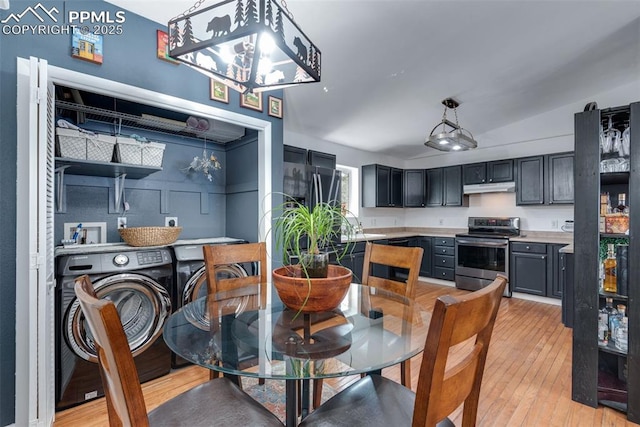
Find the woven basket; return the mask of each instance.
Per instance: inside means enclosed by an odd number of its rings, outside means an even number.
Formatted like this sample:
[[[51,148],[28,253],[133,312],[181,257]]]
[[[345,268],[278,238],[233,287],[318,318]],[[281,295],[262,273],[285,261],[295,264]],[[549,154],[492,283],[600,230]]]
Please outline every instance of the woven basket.
[[[142,246],[158,246],[171,244],[176,241],[183,228],[181,227],[133,227],[129,228],[121,228],[118,230],[123,240],[131,246],[141,247]]]

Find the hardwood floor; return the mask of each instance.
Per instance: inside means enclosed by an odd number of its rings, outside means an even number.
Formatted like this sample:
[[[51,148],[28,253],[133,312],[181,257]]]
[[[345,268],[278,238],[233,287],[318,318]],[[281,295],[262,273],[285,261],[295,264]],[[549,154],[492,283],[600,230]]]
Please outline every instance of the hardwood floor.
[[[477,425],[489,427],[502,426],[574,426],[578,427],[597,426],[638,426],[626,420],[625,414],[605,407],[593,408],[571,401],[571,330],[561,325],[561,307],[513,298],[503,298],[489,351],[481,394]],[[208,379],[208,370],[197,367],[187,367],[142,385],[148,410],[176,395]],[[108,425],[105,402],[101,398],[56,414],[55,427],[78,426],[88,427]],[[454,288],[421,282],[416,291],[418,301],[426,307],[432,307],[435,297],[445,294],[461,294],[466,292]],[[339,390],[360,376],[325,380],[327,384]],[[420,355],[412,360],[412,384],[415,391],[420,360]],[[399,381],[400,371],[398,366],[383,370],[384,375]],[[461,425],[461,408],[451,416],[456,425]]]

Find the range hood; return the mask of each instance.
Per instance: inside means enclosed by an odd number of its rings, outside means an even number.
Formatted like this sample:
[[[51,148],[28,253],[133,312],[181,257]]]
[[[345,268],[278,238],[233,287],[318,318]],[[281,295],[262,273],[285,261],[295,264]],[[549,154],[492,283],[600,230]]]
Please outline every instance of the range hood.
[[[468,185],[464,185],[463,190],[464,194],[496,193],[497,192],[515,192],[515,182],[511,181],[512,182],[492,183],[488,183]]]

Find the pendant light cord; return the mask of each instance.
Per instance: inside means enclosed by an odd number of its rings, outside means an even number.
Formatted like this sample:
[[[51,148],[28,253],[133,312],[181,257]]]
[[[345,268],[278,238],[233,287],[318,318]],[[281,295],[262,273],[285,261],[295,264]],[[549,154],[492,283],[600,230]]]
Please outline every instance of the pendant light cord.
[[[169,21],[171,21],[175,20],[180,17],[185,16],[188,14],[190,14],[200,7],[206,0],[197,0],[190,8],[186,10],[182,13],[176,16]]]

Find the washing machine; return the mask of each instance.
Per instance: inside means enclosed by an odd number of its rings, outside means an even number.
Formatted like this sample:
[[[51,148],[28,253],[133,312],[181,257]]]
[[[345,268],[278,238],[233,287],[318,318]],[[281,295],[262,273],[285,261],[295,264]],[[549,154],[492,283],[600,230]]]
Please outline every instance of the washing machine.
[[[167,374],[171,369],[171,352],[162,338],[162,329],[171,311],[171,293],[174,281],[173,256],[170,248],[134,248],[123,244],[95,248],[100,252],[90,252],[85,248],[78,248],[57,252],[56,321],[56,410],[67,408],[104,395],[93,338],[86,327],[84,317],[74,292],[74,278],[84,274],[89,274],[98,297],[112,300],[117,308],[134,357],[140,381],[144,382]]]
[[[244,240],[226,237],[177,240],[172,246],[175,258],[175,289],[172,302],[175,311],[179,309],[186,304],[198,298],[206,295],[207,291],[206,272],[202,247],[206,245],[221,244],[237,244],[248,243]],[[253,273],[256,267],[250,264],[232,264],[218,267],[216,271],[219,276],[224,278],[243,277]],[[179,368],[191,364],[183,358],[172,353],[172,368]]]

